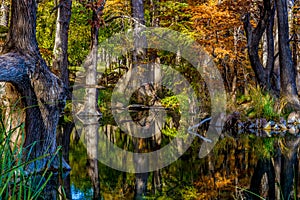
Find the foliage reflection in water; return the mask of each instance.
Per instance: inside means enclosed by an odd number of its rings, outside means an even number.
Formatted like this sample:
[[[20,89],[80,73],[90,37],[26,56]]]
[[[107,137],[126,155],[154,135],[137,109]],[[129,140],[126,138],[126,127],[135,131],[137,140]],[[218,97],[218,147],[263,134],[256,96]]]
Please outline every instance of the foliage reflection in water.
[[[162,169],[154,172],[137,174],[127,173],[115,170],[101,163],[91,162],[87,155],[86,138],[77,134],[83,132],[77,128],[77,132],[73,130],[69,155],[71,168],[70,179],[72,199],[193,199],[293,199],[297,199],[298,184],[298,158],[297,154],[300,140],[297,136],[287,133],[273,134],[271,138],[262,132],[250,133],[235,133],[234,131],[223,133],[211,153],[202,159],[198,158],[200,146],[204,143],[199,137],[195,138],[190,147],[177,161]],[[150,138],[139,140],[123,132],[115,122],[111,113],[110,98],[110,92],[103,89],[100,93],[101,99],[101,110],[103,114],[97,137],[99,139],[106,137],[117,146],[128,151],[149,152],[166,146],[179,133],[178,128],[181,113],[177,103],[178,98],[172,99],[173,94],[165,95],[168,91],[162,97],[158,96],[163,106],[168,107],[166,121],[161,132],[161,140]],[[151,117],[148,109],[137,110],[133,109],[130,114],[133,121],[146,126]],[[203,124],[203,130],[198,129],[198,134],[203,134],[207,128],[207,124]],[[131,101],[132,106],[140,103]],[[147,108],[146,104],[142,106],[137,108]],[[135,100],[140,94],[134,94]],[[103,148],[100,144],[97,149]]]
[[[147,191],[145,194],[147,199],[250,199],[281,197],[295,198],[297,194],[296,182],[293,182],[298,172],[296,167],[298,162],[297,155],[299,143],[299,138],[288,134],[284,137],[262,137],[251,134],[245,133],[234,137],[231,135],[226,134],[219,141],[212,152],[206,157],[202,159],[198,159],[198,152],[202,142],[200,139],[196,138],[186,153],[178,160],[169,166],[162,169],[159,173],[161,177],[160,181],[162,185],[161,192],[155,181],[156,174],[152,172],[148,174],[147,181]],[[99,177],[101,189],[100,190],[102,199],[132,199],[135,197],[136,179],[134,174],[117,171],[99,163]],[[87,161],[86,149],[82,142],[73,139],[71,144],[70,153],[71,177],[72,199],[93,199],[93,185],[86,169]],[[122,136],[123,133],[114,125],[105,125],[100,127],[100,134],[110,135],[111,140],[116,142],[121,146],[126,146],[132,149],[132,141],[126,137]],[[167,143],[172,137],[163,135],[163,143]],[[252,195],[255,191],[260,196]]]

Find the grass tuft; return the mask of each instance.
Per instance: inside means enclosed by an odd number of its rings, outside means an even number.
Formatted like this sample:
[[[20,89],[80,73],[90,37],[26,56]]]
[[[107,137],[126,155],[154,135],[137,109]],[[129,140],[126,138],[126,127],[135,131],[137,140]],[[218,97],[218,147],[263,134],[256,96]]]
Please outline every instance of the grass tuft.
[[[47,169],[41,172],[30,172],[26,171],[27,165],[38,160],[50,156],[48,155],[44,155],[40,157],[36,158],[32,160],[28,160],[29,156],[24,154],[25,150],[22,146],[23,146],[25,136],[24,131],[24,125],[22,124],[15,128],[6,130],[7,125],[0,118],[0,176],[1,174],[0,183],[0,199],[15,199],[13,200],[37,199],[41,197],[42,193],[53,174]],[[16,142],[10,145],[12,138],[13,133],[18,130],[22,133],[17,137],[21,137],[22,145],[19,147]],[[19,138],[15,139],[18,141]],[[30,145],[34,146],[35,144]]]
[[[246,109],[246,113],[245,114],[250,118],[265,118],[268,120],[275,120],[279,118],[279,114],[276,112],[275,105],[275,101],[273,97],[269,94],[262,91],[260,87],[251,87],[249,93],[250,94],[246,96],[242,96],[239,101],[243,101],[245,98],[248,102],[248,106],[247,104],[248,109]]]

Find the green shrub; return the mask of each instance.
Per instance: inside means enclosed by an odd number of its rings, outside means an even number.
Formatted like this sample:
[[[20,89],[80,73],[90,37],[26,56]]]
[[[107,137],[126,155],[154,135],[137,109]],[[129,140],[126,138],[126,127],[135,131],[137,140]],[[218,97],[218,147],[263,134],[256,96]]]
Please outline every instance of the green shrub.
[[[265,118],[268,120],[273,120],[278,118],[279,114],[274,110],[275,103],[274,99],[268,93],[264,93],[260,88],[261,87],[252,87],[249,93],[249,97],[243,97],[250,100],[249,108],[246,111],[247,116],[251,118]]]

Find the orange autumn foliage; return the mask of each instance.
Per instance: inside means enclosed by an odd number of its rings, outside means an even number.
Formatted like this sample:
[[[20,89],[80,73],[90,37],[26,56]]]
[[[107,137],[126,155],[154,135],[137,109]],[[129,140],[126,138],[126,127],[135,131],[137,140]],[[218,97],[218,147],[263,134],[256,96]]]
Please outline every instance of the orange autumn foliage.
[[[245,13],[256,8],[252,1],[239,0],[235,1],[226,0],[219,4],[215,1],[211,0],[199,5],[189,7],[190,11],[192,15],[191,19],[196,37],[197,40],[214,59],[223,76],[228,92],[233,92],[233,81],[236,80],[237,87],[241,86],[250,81],[253,74],[250,64],[247,57],[247,51],[246,47],[247,43],[243,28],[242,17]]]

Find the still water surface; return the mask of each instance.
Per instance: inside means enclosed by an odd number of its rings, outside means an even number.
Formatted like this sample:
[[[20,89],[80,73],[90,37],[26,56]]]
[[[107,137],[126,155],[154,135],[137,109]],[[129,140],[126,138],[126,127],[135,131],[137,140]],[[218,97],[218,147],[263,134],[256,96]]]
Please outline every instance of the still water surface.
[[[180,124],[186,124],[190,128],[200,118],[195,110],[190,110],[191,102],[184,97],[180,109],[168,103],[174,101],[173,105],[177,105],[172,96],[167,97],[168,101],[163,107],[172,107],[166,110],[165,122],[162,127],[159,120],[155,127],[159,127],[160,133],[151,138],[138,139],[122,131],[116,123],[111,112],[110,98],[111,94],[106,91],[100,91],[101,100],[107,98],[107,101],[103,100],[101,110],[103,114],[100,125],[97,121],[89,126],[77,126],[72,134],[69,155],[69,161],[72,169],[65,181],[65,189],[67,196],[73,199],[285,199],[298,199],[299,183],[299,167],[298,152],[300,140],[299,136],[287,133],[276,133],[270,137],[262,131],[237,133],[233,131],[226,133],[222,133],[218,141],[211,152],[203,158],[199,158],[199,150],[205,142],[196,136],[187,151],[178,159],[170,165],[154,172],[136,174],[132,173],[127,173],[113,169],[92,158],[91,154],[96,153],[87,150],[86,146],[94,147],[90,149],[98,149],[98,157],[105,146],[99,142],[105,137],[112,143],[122,149],[133,152],[145,153],[155,151],[166,146],[179,134],[184,138],[187,131],[185,129],[180,131]],[[147,128],[155,119],[163,119],[156,116],[152,109],[144,109],[144,107],[136,107],[139,109],[130,111],[130,116],[118,120],[126,123],[130,117],[138,125]],[[139,104],[138,99],[143,96],[141,91],[131,100],[130,105]],[[198,129],[197,133],[202,135],[208,127],[206,123]],[[188,121],[184,121],[185,113],[192,116],[194,120],[190,125]],[[141,105],[148,105],[152,96],[146,95]],[[164,101],[162,100],[152,104],[161,108]],[[107,156],[120,157],[120,155],[110,151]],[[83,133],[92,133],[89,140]],[[158,95],[159,99],[164,99]]]
[[[202,143],[200,139],[196,138],[189,149],[175,162],[157,172],[151,172],[143,176],[146,187],[144,198],[149,199],[258,199],[262,198],[273,199],[279,199],[285,197],[291,199],[295,199],[299,188],[298,167],[299,162],[297,155],[299,144],[299,138],[287,133],[280,136],[267,137],[261,136],[251,133],[245,133],[234,136],[225,133],[220,139],[211,153],[201,160],[198,156],[199,149]],[[69,156],[72,169],[70,176],[70,192],[73,199],[131,199],[138,198],[137,194],[136,181],[136,174],[121,172],[110,168],[98,162],[98,174],[91,175],[88,171],[89,165],[87,155],[87,151],[81,140],[76,140],[73,133]],[[115,125],[105,125],[100,127],[99,134],[112,134],[112,138],[120,140],[124,140],[129,143],[127,139],[121,137],[122,132]],[[169,138],[165,137],[162,142],[168,142]],[[100,194],[95,196],[96,190],[100,190]],[[93,184],[98,177],[99,184]],[[260,196],[250,196],[254,192]]]

